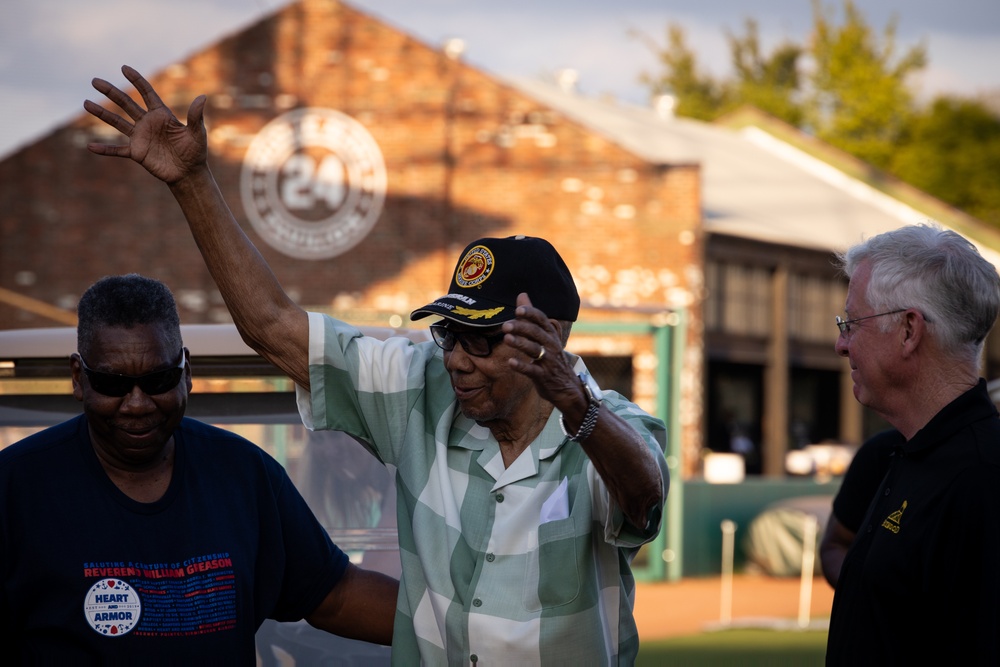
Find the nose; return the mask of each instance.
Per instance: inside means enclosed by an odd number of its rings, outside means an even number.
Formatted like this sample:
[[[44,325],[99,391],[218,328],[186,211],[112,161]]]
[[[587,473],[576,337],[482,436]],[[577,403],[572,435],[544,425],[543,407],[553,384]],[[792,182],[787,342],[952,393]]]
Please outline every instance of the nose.
[[[136,385],[135,385],[129,393],[122,397],[119,409],[121,412],[132,413],[141,413],[149,411],[151,405],[155,407],[151,398]]]
[[[835,344],[835,350],[838,355],[844,357],[848,357],[848,339],[846,333],[840,333]]]
[[[443,352],[443,358],[446,369],[450,372],[468,372],[472,370],[472,365],[470,357],[461,344],[456,344],[452,350]]]

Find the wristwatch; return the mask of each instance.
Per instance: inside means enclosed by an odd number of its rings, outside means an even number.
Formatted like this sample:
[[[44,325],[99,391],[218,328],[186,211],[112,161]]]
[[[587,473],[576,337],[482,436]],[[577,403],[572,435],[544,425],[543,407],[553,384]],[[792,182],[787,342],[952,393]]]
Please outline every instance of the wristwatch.
[[[580,443],[590,436],[596,425],[603,396],[603,392],[589,373],[580,373],[578,377],[582,385],[586,397],[589,403],[587,411],[576,434],[571,434],[567,429],[562,415],[560,415],[560,425],[564,434],[572,441]]]

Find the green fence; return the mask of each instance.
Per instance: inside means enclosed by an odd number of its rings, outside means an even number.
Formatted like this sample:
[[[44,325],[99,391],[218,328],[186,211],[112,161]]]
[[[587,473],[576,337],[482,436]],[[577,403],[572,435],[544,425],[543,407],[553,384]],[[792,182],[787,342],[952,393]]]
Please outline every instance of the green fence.
[[[747,478],[744,482],[733,484],[713,484],[698,480],[690,480],[684,484],[683,544],[683,577],[717,575],[721,572],[722,520],[732,520],[737,526],[735,545],[734,566],[737,570],[745,565],[746,559],[742,547],[742,539],[752,520],[769,505],[776,501],[799,496],[829,495],[831,499],[839,487],[840,479],[822,483],[809,479],[783,479]]]

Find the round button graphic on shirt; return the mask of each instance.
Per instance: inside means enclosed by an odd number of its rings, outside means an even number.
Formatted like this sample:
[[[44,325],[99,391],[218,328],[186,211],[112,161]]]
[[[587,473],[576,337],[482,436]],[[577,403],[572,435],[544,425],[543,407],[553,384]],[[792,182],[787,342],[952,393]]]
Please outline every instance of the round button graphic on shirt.
[[[141,615],[142,604],[138,594],[130,585],[119,579],[102,579],[93,585],[86,595],[84,610],[87,621],[93,629],[104,636],[115,637],[125,635],[136,626]]]

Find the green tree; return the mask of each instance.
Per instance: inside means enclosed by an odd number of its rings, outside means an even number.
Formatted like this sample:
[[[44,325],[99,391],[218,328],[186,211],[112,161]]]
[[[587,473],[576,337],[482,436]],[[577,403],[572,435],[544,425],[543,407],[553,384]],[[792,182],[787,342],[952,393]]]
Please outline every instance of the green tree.
[[[632,31],[633,36],[641,38],[655,55],[662,71],[656,75],[643,74],[640,80],[649,87],[652,96],[667,94],[675,97],[677,115],[710,121],[744,104],[751,104],[795,125],[799,125],[803,118],[802,106],[796,101],[799,85],[797,61],[802,52],[802,47],[789,42],[782,44],[768,57],[761,52],[757,23],[751,19],[746,19],[746,35],[727,34],[736,75],[735,79],[718,81],[699,68],[696,55],[688,46],[684,30],[680,25],[673,23],[668,24],[665,47],[638,31]]]
[[[757,23],[748,17],[743,35],[727,33],[735,76],[718,81],[698,69],[696,54],[688,47],[683,28],[673,22],[668,25],[666,45],[661,45],[633,30],[633,34],[643,38],[656,57],[661,71],[655,75],[643,74],[641,79],[655,96],[666,92],[677,97],[676,114],[710,121],[740,105],[750,104],[813,133],[827,142],[882,168],[888,164],[894,144],[913,107],[913,98],[906,79],[926,65],[924,45],[914,46],[896,60],[896,19],[891,20],[880,37],[868,24],[852,0],[843,0],[844,22],[837,24],[835,8],[825,9],[819,0],[813,0],[814,27],[807,47],[786,40],[765,55],[761,48]],[[805,73],[799,64],[805,55],[811,59],[812,67]]]
[[[813,0],[814,24],[805,47],[786,41],[766,55],[762,52],[756,21],[746,19],[744,35],[727,33],[734,71],[732,78],[717,80],[699,70],[696,55],[687,45],[683,29],[674,23],[668,26],[666,47],[645,39],[658,61],[660,73],[641,77],[653,94],[670,93],[676,97],[676,114],[711,121],[743,104],[753,105],[977,217],[1000,227],[1000,118],[983,103],[955,98],[940,98],[923,110],[917,106],[907,79],[926,66],[927,56],[923,43],[897,56],[895,17],[879,34],[870,27],[852,0],[842,0],[843,22],[837,22],[837,7],[825,8],[820,0]]]
[[[746,32],[743,36],[727,33],[736,77],[735,94],[731,96],[735,104],[751,104],[795,126],[800,126],[804,119],[803,108],[797,99],[800,88],[798,61],[803,51],[801,46],[787,41],[781,44],[767,57],[762,54],[757,23],[752,19],[747,19],[745,25]]]
[[[652,96],[672,95],[677,103],[674,110],[677,115],[710,121],[718,117],[724,109],[731,106],[729,88],[715,81],[711,76],[699,70],[696,54],[688,47],[683,27],[671,22],[667,25],[666,46],[662,47],[642,32],[635,30],[631,31],[632,35],[644,41],[653,52],[662,68],[662,72],[656,75],[642,74],[640,79],[649,89]]]
[[[901,134],[898,146],[892,157],[890,171],[899,178],[989,223],[1000,226],[1000,118],[979,101],[940,97],[927,109],[913,115]]]
[[[890,20],[880,41],[851,0],[844,0],[845,23],[836,26],[832,16],[827,14],[818,0],[814,0],[814,33],[808,50],[814,62],[806,111],[807,125],[821,139],[879,167],[887,168],[895,145],[913,107],[913,98],[906,81],[907,77],[925,66],[926,57],[924,45],[914,46],[896,61],[894,56],[896,20]]]

